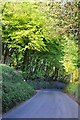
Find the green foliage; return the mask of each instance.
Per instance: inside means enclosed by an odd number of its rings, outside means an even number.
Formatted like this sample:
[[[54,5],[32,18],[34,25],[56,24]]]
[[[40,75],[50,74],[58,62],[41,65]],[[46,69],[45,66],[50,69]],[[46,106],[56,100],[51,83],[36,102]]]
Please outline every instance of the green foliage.
[[[66,91],[69,93],[71,93],[75,95],[78,95],[78,84],[72,83],[71,83],[67,86]]]
[[[30,83],[31,87],[32,85],[34,89],[37,90],[42,89],[49,88],[49,82],[47,81],[42,80],[40,79],[41,80],[37,79],[35,80],[31,81],[33,80],[29,80],[27,81],[29,85]]]
[[[80,104],[80,93],[79,95],[80,91],[80,83],[78,82],[74,83],[69,83],[69,85],[65,88],[65,92],[66,92],[70,95],[74,97],[76,101]]]
[[[1,71],[3,78],[3,82],[6,81],[10,81],[14,83],[23,81],[24,80],[22,74],[23,73],[21,73],[18,71],[17,71],[10,67],[4,64],[0,64],[1,69],[2,67],[2,73]]]
[[[64,6],[63,8],[60,3],[54,2],[2,2],[2,39],[3,47],[2,45],[3,53],[2,51],[3,59],[3,63],[7,65],[2,65],[0,65],[0,73],[3,77],[3,112],[5,112],[11,108],[18,103],[28,98],[32,95],[34,91],[32,87],[30,87],[25,81],[24,83],[24,79],[35,89],[39,89],[51,87],[51,85],[53,89],[53,81],[57,80],[65,83],[69,83],[72,74],[76,75],[75,71],[79,69],[80,59],[79,61],[78,55],[79,51],[78,48],[79,40],[78,36],[79,26],[78,27],[79,18],[78,14],[79,14],[78,2],[67,2]],[[69,92],[77,94],[76,89],[77,91],[77,85],[75,84],[70,84],[66,89],[68,93]],[[16,71],[12,68],[11,68],[7,66],[8,65],[15,68],[23,71],[22,73],[18,71]],[[78,77],[76,76],[73,80],[74,83]]]
[[[3,113],[8,111],[9,110],[23,101],[26,101],[24,100],[28,99],[33,95],[34,91],[33,87],[32,87],[26,82],[22,80],[24,80],[22,76],[21,72],[13,71],[15,70],[6,65],[0,64],[0,67],[2,67],[2,74],[3,78],[2,81],[3,79],[2,86],[2,103]]]
[[[65,67],[66,72],[69,73],[70,73],[76,69],[74,68],[77,68],[78,54],[78,45],[76,43],[75,39],[73,35],[69,35],[71,36],[66,37],[68,36],[64,36],[64,40],[65,38],[64,43],[64,53],[65,51],[63,63]]]
[[[3,85],[2,98],[2,103],[3,113],[8,111],[9,110],[23,101],[26,101],[24,100],[28,99],[33,95],[34,91],[32,87],[26,83],[25,82],[21,82],[13,83],[10,81],[5,81],[4,83],[3,81],[2,87]]]
[[[79,10],[78,9],[77,2],[70,3],[66,3],[63,8],[60,3],[50,2],[46,3],[42,2],[19,2],[15,3],[9,2],[3,2],[2,9],[2,21],[3,25],[2,26],[2,30],[3,54],[3,59],[4,63],[9,64],[7,65],[13,66],[17,69],[21,69],[25,72],[25,79],[34,79],[38,77],[42,78],[46,77],[50,77],[52,76],[54,77],[52,78],[57,80],[65,77],[66,74],[72,74],[74,69],[80,68],[79,67],[78,52],[78,36],[77,38],[78,30],[78,24],[77,26],[78,20],[78,14]],[[64,71],[63,69],[62,65],[63,67],[64,65]],[[62,73],[59,72],[63,71],[62,72]]]

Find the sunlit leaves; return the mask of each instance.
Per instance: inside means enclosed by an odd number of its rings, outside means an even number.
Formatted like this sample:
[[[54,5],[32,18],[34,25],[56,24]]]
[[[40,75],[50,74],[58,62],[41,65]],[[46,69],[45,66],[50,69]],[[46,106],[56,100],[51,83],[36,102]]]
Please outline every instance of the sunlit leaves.
[[[75,30],[77,30],[78,14],[77,15],[78,10],[76,5],[74,4],[76,3],[71,4],[67,3],[64,7],[61,7],[61,4],[52,2],[52,3],[41,2],[35,3],[23,2],[19,3],[18,1],[17,3],[5,2],[5,8],[3,4],[3,8],[2,19],[3,24],[2,26],[3,32],[2,36],[4,46],[6,43],[8,51],[9,51],[7,54],[8,58],[9,56],[13,58],[13,63],[11,64],[18,66],[19,64],[21,68],[27,71],[28,75],[30,73],[34,76],[43,75],[43,73],[47,75],[51,75],[54,74],[55,68],[61,69],[62,66],[64,66],[67,73],[71,73],[77,66],[78,57],[77,53],[78,49],[76,35]],[[5,47],[3,51],[6,51]]]
[[[63,63],[65,67],[67,72],[72,72],[75,68],[77,66],[78,54],[78,46],[75,42],[74,37],[72,35],[68,37],[67,36],[63,37],[65,38],[64,48],[65,56],[64,54],[64,59]]]

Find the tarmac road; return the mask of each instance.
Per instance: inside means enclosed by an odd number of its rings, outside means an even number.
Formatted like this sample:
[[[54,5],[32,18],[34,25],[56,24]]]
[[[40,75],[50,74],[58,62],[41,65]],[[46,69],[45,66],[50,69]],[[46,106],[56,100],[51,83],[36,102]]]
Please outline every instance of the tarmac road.
[[[3,118],[78,118],[79,114],[78,116],[79,111],[78,113],[79,108],[78,104],[67,95],[64,93],[60,91],[54,90],[42,90],[38,91],[36,95],[31,98],[30,100],[26,101],[17,107],[13,109],[4,115],[3,114]]]

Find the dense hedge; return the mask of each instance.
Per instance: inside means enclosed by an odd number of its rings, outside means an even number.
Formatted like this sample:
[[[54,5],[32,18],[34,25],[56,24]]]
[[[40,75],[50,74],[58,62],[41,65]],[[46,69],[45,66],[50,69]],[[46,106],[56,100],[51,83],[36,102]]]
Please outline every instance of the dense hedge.
[[[24,80],[20,72],[18,72],[6,65],[0,64],[0,68],[3,68],[2,69],[2,70],[0,69],[0,74],[1,72],[3,80],[2,85],[2,109],[3,113],[6,112],[18,104],[25,100],[30,98],[33,94],[34,93],[34,89],[26,82],[24,82]]]
[[[17,71],[13,69],[15,68],[12,68],[4,64],[0,64],[0,68],[2,68],[1,72],[2,72],[3,81],[10,81],[14,83],[16,82],[23,81],[24,80],[22,74],[22,72],[21,71]]]
[[[3,82],[3,86],[2,97],[2,104],[3,112],[6,112],[10,109],[18,104],[26,99],[30,98],[33,94],[34,91],[33,88],[26,83],[24,82],[19,83],[19,82],[15,84],[10,81],[6,82]]]

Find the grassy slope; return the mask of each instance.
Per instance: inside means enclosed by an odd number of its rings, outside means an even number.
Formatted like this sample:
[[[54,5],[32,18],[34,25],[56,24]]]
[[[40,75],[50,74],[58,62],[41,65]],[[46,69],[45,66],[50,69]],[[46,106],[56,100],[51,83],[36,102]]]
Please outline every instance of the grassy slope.
[[[69,85],[65,88],[65,92],[69,94],[72,98],[80,104],[80,93],[79,95],[80,89],[80,84],[78,83],[69,83]]]

